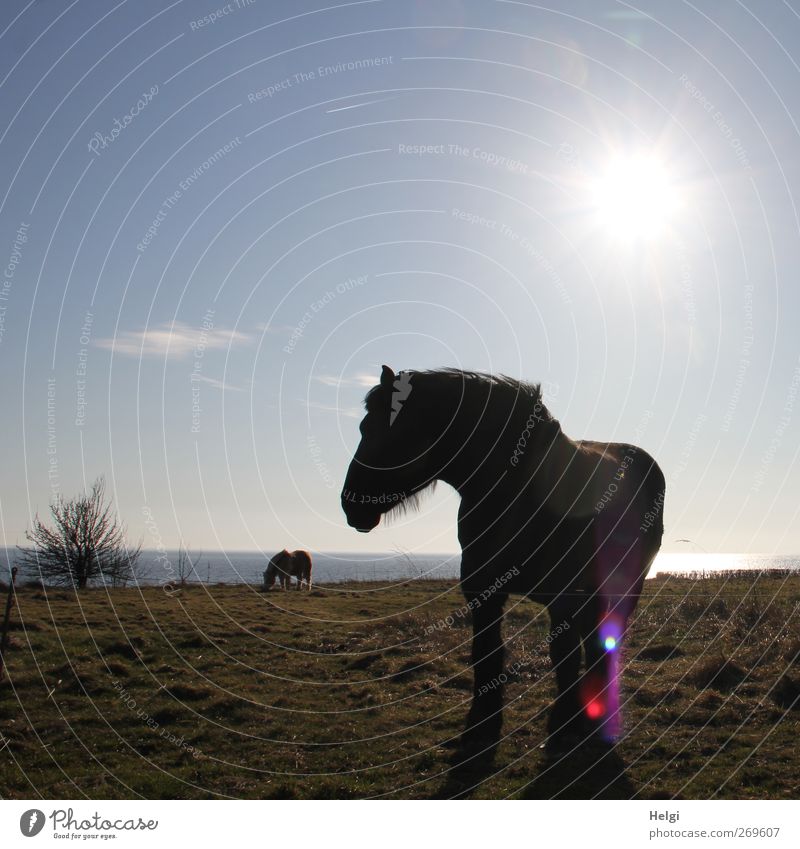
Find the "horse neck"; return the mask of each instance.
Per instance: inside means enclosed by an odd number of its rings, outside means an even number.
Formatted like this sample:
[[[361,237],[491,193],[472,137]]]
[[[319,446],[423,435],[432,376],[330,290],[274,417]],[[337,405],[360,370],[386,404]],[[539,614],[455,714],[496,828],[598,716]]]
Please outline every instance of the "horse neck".
[[[481,419],[476,425],[474,404],[463,404],[459,411],[458,399],[454,401],[445,394],[441,406],[437,406],[441,413],[440,427],[431,435],[436,446],[435,466],[439,471],[436,477],[456,489],[464,500],[474,494],[479,500],[507,479],[510,485],[526,480],[530,481],[532,471],[539,466],[543,458],[551,455],[553,448],[571,442],[563,433],[557,420],[548,420],[545,408],[539,407],[540,418],[531,420],[535,402],[528,403],[522,397],[510,416],[506,415],[507,402],[492,405],[492,398],[482,413]],[[525,441],[515,467],[512,461],[514,452],[523,437]],[[432,405],[436,405],[436,393],[431,398]],[[519,469],[520,474],[509,474]]]

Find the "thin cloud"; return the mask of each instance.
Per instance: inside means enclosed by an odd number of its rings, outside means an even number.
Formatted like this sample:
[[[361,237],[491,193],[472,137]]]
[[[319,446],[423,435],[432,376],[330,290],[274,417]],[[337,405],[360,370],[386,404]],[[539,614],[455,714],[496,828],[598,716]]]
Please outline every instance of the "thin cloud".
[[[396,97],[386,97],[382,98],[371,100],[326,110],[326,114],[336,113],[342,111],[349,110],[386,101],[396,99]]]
[[[265,334],[281,334],[290,333],[297,328],[287,324],[271,324],[264,322],[258,322],[255,326],[256,331]]]
[[[376,384],[377,380],[374,375],[364,373],[360,373],[348,378],[329,375],[318,375],[314,377],[314,380],[324,385],[338,388],[355,387],[369,388]]]
[[[167,357],[171,359],[186,359],[193,355],[195,351],[224,350],[237,345],[248,344],[251,340],[251,335],[222,327],[207,329],[188,325],[182,322],[174,321],[138,331],[124,331],[114,338],[103,338],[96,341],[96,346],[110,350],[117,354],[135,357]]]
[[[314,401],[310,401],[303,399],[297,399],[303,406],[310,410],[334,413],[351,418],[360,418],[364,414],[358,408],[350,407],[338,407]]]
[[[224,391],[231,391],[240,392],[245,391],[243,387],[236,386],[217,379],[202,375],[198,375],[192,374],[190,380],[197,380]]]

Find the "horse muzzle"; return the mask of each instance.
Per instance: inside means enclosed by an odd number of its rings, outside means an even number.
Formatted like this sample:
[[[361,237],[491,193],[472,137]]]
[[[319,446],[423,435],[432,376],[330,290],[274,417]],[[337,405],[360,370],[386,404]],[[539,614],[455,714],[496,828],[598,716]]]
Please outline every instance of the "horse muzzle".
[[[347,524],[361,533],[368,533],[380,524],[380,514],[372,514],[370,515],[362,514],[356,515],[347,515]]]

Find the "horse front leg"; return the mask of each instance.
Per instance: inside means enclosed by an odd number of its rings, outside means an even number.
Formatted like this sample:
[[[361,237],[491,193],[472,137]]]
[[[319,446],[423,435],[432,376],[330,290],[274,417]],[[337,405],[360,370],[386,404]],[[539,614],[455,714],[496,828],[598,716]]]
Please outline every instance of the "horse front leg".
[[[467,599],[472,605],[473,636],[471,657],[474,677],[473,696],[465,734],[469,738],[476,737],[498,737],[502,724],[502,713],[505,676],[503,672],[504,648],[502,637],[503,608],[507,597],[496,594],[482,601],[480,594]]]
[[[581,661],[581,637],[576,615],[577,611],[574,599],[557,599],[548,607],[551,623],[551,631],[549,636],[551,660],[555,674],[557,686],[557,696],[548,716],[548,748],[558,748],[566,739],[583,731],[583,713],[579,690],[579,680]]]

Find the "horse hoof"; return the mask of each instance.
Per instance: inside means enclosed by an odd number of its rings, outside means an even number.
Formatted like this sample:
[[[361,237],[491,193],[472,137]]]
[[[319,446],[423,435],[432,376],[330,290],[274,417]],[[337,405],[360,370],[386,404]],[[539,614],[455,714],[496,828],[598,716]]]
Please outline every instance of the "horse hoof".
[[[540,744],[539,748],[545,752],[548,757],[565,756],[581,748],[585,740],[580,736],[573,733],[567,734],[552,734],[548,736],[544,742]]]
[[[613,749],[616,741],[604,738],[598,731],[586,732],[569,731],[562,733],[551,733],[544,742],[539,745],[539,750],[544,750],[548,757],[563,756],[578,752],[584,752],[588,750],[608,752]]]
[[[467,725],[460,738],[459,745],[461,749],[482,749],[497,744],[501,736],[502,722],[502,717],[499,713],[495,715],[480,717],[469,717]]]

